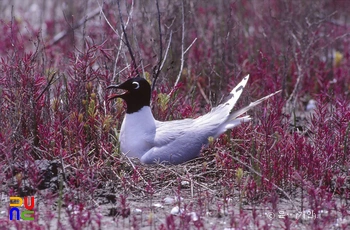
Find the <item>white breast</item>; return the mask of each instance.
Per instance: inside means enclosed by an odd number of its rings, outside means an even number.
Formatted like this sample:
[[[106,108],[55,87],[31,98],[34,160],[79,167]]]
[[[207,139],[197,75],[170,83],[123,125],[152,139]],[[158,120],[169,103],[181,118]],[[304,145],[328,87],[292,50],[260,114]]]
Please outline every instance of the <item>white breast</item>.
[[[129,157],[136,157],[141,158],[144,153],[154,146],[154,139],[156,131],[156,127],[154,118],[151,112],[151,108],[145,105],[140,111],[125,115],[121,128],[119,139],[119,141],[121,144],[121,151]]]

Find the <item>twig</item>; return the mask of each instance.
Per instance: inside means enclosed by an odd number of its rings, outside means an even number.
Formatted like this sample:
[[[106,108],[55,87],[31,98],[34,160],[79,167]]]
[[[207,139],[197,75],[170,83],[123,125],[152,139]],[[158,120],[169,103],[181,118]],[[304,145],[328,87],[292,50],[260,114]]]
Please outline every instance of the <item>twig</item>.
[[[189,179],[184,176],[175,171],[173,168],[176,168],[176,166],[172,167],[169,167],[169,165],[159,164],[156,165],[159,166],[169,171],[170,172],[171,172],[178,177],[179,177],[183,180],[187,180]],[[191,183],[195,184],[193,185],[198,185],[198,186],[203,188],[210,192],[211,194],[215,194],[215,191],[211,189],[205,185],[199,182],[191,180]]]
[[[78,28],[88,21],[89,20],[90,20],[96,16],[100,13],[100,8],[97,8],[94,10],[88,15],[80,19],[77,24],[73,25],[72,27],[60,32],[61,33],[56,34],[52,40],[44,47],[42,49],[50,47],[56,44],[65,37],[72,31]]]
[[[174,86],[175,88],[178,83],[182,74],[184,63],[184,42],[185,30],[184,13],[184,1],[182,0],[181,8],[182,20],[181,25],[182,23],[182,29],[181,46],[181,59],[179,72],[176,80]]]
[[[159,4],[158,0],[156,0],[156,2],[158,21],[159,39],[159,50],[160,48],[159,55],[159,60],[157,64],[157,69],[153,72],[153,76],[152,91],[154,90],[156,82],[159,76],[161,68],[161,65],[163,57],[163,53],[162,36],[162,32],[161,28],[160,15]]]
[[[120,37],[121,40],[122,38],[116,29],[114,29],[114,28],[111,24],[109,20],[107,18],[103,11],[103,7],[101,6],[99,2],[98,3],[100,8],[100,12],[103,17],[108,25],[117,36]],[[126,25],[128,24],[128,20],[127,19]]]
[[[135,166],[131,160],[128,156],[125,155],[127,154],[122,154],[129,162],[132,167],[137,173],[144,182],[146,184],[147,184],[146,180],[145,180],[139,171],[140,170],[137,170]]]
[[[197,85],[200,92],[204,99],[205,99],[206,103],[210,105],[211,104],[210,101],[207,96],[206,96],[204,91],[199,82],[200,81],[197,81]]]
[[[125,40],[121,40],[124,42],[128,49],[130,56],[132,60],[134,69],[133,71],[136,72],[137,75],[139,75],[139,71],[138,71],[136,62],[132,51],[131,46],[129,42],[128,37],[126,33],[124,24],[121,12],[120,5],[120,0],[118,0],[117,5],[118,3],[118,8],[121,24],[121,26]]]
[[[295,109],[296,99],[296,95],[298,92],[301,81],[303,78],[302,70],[301,66],[299,62],[299,59],[296,52],[292,52],[294,53],[294,57],[297,68],[297,71],[298,75],[296,83],[293,90],[286,103],[286,104],[288,111],[289,112],[290,112]],[[301,44],[298,39],[293,32],[291,34],[295,41],[299,49],[302,49]]]
[[[184,1],[182,1],[181,9],[182,15],[182,29],[181,46],[181,59],[179,72],[176,79],[173,90],[168,94],[170,95],[178,83],[182,74],[183,69],[184,65],[184,56],[193,45],[196,42],[197,38],[195,38],[185,51],[184,48],[184,43],[185,29],[184,12]]]
[[[115,80],[115,78],[122,70],[117,73],[117,65],[122,48],[122,46],[123,42],[120,42],[117,50],[118,50],[114,63],[113,71],[113,75],[112,82],[116,81]],[[107,18],[103,11],[102,7],[99,3],[99,5],[101,9],[101,13],[107,23],[114,33],[122,40],[123,40],[122,35],[119,34],[118,30],[117,30],[112,26],[110,22]],[[131,16],[133,13],[134,5],[134,1],[132,1],[130,10],[127,20],[125,24],[125,28],[127,28],[130,21]],[[127,62],[127,67],[128,69],[129,65]],[[123,71],[125,69],[124,67]]]
[[[45,88],[44,89],[40,94],[35,100],[36,101],[38,101],[47,89],[51,86],[55,76],[57,72],[54,72],[52,75],[52,76],[49,81]]]
[[[170,32],[168,44],[166,49],[165,54],[160,67],[160,72],[163,68],[168,54],[169,48],[170,50],[170,46],[172,39],[172,29]]]
[[[184,54],[186,54],[196,41],[197,40],[197,36],[188,47],[184,52]]]

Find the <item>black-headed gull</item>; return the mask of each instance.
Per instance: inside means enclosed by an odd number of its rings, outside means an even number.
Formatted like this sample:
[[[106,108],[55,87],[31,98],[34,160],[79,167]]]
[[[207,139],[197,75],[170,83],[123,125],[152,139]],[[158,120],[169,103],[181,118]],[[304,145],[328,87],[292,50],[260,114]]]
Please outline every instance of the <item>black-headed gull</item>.
[[[125,100],[127,107],[125,116],[121,127],[119,139],[121,151],[129,157],[138,157],[142,163],[149,164],[159,163],[172,164],[179,164],[198,157],[203,146],[208,144],[208,137],[216,138],[227,130],[235,127],[252,119],[247,115],[241,116],[249,110],[280,91],[276,92],[249,104],[248,106],[233,112],[232,110],[240,96],[249,78],[248,74],[230,93],[229,98],[226,102],[219,105],[206,114],[194,119],[188,119],[168,121],[159,121],[154,119],[150,106],[151,94],[151,85],[143,78],[138,76],[134,78],[129,79],[122,84],[109,86],[108,89],[121,89],[126,91],[121,94],[113,94],[108,99],[119,98]]]

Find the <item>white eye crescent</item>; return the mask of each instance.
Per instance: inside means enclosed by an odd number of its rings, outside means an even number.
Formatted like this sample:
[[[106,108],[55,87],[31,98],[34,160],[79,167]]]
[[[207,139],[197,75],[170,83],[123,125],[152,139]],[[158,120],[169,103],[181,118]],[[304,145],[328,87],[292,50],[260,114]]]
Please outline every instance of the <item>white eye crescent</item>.
[[[134,89],[138,89],[140,87],[138,82],[132,82],[133,85],[135,85]]]

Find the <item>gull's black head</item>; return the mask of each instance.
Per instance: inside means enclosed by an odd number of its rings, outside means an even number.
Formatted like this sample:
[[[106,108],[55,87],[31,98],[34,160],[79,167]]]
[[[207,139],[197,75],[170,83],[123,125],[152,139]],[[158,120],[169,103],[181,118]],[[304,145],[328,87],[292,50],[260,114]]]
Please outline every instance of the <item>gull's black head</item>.
[[[112,88],[126,90],[124,93],[120,94],[113,94],[109,96],[108,100],[110,100],[116,98],[121,98],[126,101],[127,106],[127,110],[126,112],[130,114],[131,113],[139,111],[142,107],[146,106],[150,106],[151,92],[151,87],[149,83],[143,78],[139,76],[136,76],[138,77],[128,79],[127,81],[118,85],[111,85],[106,88],[109,89],[114,89]]]

